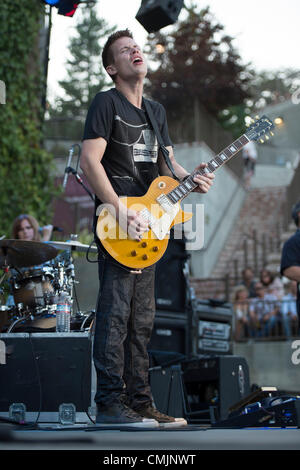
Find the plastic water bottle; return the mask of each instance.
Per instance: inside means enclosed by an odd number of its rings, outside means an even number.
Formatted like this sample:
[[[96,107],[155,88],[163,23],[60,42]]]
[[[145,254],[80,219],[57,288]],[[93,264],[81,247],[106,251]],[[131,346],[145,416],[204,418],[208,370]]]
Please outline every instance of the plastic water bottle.
[[[56,302],[56,331],[59,332],[70,332],[70,325],[71,307],[71,303],[68,294],[65,292],[61,292],[58,296]]]

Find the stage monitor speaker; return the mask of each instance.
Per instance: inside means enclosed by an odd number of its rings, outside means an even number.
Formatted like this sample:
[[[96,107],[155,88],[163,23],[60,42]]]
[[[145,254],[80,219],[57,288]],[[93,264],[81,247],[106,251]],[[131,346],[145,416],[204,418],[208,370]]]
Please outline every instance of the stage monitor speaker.
[[[157,31],[166,26],[175,23],[183,6],[184,0],[142,0],[141,6],[136,15],[137,20],[149,33]]]
[[[0,364],[0,412],[8,412],[12,404],[23,404],[28,412],[57,412],[61,404],[73,404],[78,412],[86,412],[91,404],[91,341],[86,333],[74,333],[7,333],[0,335],[0,339],[5,349],[5,363]]]
[[[182,362],[183,379],[188,413],[190,420],[196,422],[211,422],[211,414],[212,408],[217,417],[222,420],[228,418],[230,406],[239,401],[250,392],[250,384],[248,364],[244,358],[237,356],[213,356],[211,357],[202,357]]]
[[[171,231],[169,243],[166,251],[163,257],[157,262],[156,267],[155,295],[156,301],[156,307],[161,310],[166,310],[183,312],[187,309],[186,288],[187,288],[184,273],[184,265],[189,256],[186,251],[185,246],[185,240],[179,239],[174,239],[174,236]]]

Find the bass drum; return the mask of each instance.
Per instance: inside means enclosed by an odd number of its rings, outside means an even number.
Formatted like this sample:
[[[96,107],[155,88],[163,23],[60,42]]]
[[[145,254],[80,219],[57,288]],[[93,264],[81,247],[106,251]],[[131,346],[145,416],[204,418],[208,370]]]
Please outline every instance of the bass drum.
[[[45,308],[53,304],[55,295],[54,288],[52,284],[54,277],[53,268],[47,266],[43,267],[28,269],[18,273],[17,275],[12,278],[12,289],[15,305],[22,304],[25,308],[28,308],[34,316],[41,309]]]

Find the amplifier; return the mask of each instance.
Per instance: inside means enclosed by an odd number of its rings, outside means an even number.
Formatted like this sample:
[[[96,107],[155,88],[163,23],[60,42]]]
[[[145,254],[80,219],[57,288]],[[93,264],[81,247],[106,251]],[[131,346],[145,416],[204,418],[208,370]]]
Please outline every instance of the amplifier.
[[[220,323],[232,324],[232,315],[233,317],[232,308],[232,304],[218,300],[210,299],[206,300],[202,300],[197,299],[196,302],[195,308],[199,319],[217,322]]]
[[[232,343],[231,339],[232,323],[232,311],[231,304],[215,300],[196,300],[196,311],[198,319],[198,328],[197,351],[198,354],[232,354]]]
[[[188,341],[187,320],[187,315],[176,312],[166,312],[157,310],[156,313],[152,334],[148,348],[150,350],[166,351],[179,353],[184,355],[187,354]]]
[[[21,415],[25,418],[38,412],[40,417],[39,421],[57,422],[60,413],[76,418],[77,413],[87,413],[92,402],[91,395],[92,370],[91,347],[91,340],[88,333],[70,332],[72,333],[6,333],[0,335],[2,358],[0,365],[0,414],[5,415],[9,414],[12,418],[16,414]]]
[[[211,412],[213,408],[220,420],[226,419],[229,413],[230,407],[249,394],[250,388],[249,368],[246,360],[242,357],[229,355],[225,356],[218,355],[210,357],[200,357],[196,359],[189,360],[181,363],[183,373],[182,377],[185,391],[187,406],[189,411],[190,419],[200,422],[203,421],[211,421]]]

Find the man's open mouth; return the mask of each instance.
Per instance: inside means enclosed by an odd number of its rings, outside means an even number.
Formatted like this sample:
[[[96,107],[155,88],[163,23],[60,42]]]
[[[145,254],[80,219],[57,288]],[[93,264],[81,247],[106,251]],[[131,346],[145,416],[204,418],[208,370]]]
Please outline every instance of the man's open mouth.
[[[143,62],[142,58],[138,57],[136,57],[133,61],[132,63],[135,64],[142,64]]]

